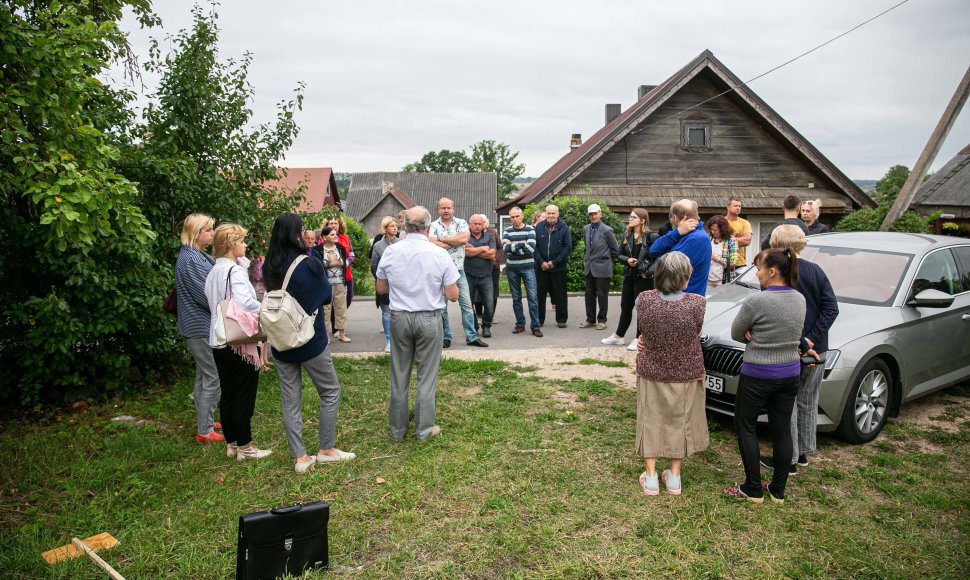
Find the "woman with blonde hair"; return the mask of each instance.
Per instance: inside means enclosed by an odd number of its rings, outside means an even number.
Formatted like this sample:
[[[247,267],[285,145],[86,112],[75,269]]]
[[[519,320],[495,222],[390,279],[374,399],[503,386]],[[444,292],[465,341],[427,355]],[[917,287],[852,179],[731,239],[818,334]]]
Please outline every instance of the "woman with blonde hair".
[[[649,212],[643,208],[634,208],[630,214],[627,227],[621,243],[618,258],[623,265],[623,281],[621,299],[621,312],[616,330],[610,337],[600,340],[605,345],[622,345],[626,343],[624,336],[633,318],[633,311],[637,298],[642,292],[653,288],[653,281],[647,270],[651,262],[649,251],[650,245],[658,238],[657,234],[649,232]],[[628,350],[634,351],[637,347],[637,339],[640,335],[639,324],[635,331],[635,339],[629,343]]]
[[[175,285],[179,334],[184,337],[196,367],[193,395],[197,424],[195,440],[201,444],[224,441],[224,437],[215,431],[220,425],[214,421],[214,414],[220,398],[220,386],[218,373],[211,349],[208,344],[211,314],[205,292],[205,281],[213,266],[214,259],[202,251],[213,242],[213,219],[205,214],[196,213],[188,216],[184,221],[180,239],[182,244],[175,268]]]
[[[247,320],[254,330],[258,328],[258,319],[260,306],[247,272],[250,263],[245,257],[246,246],[245,239],[247,231],[237,224],[222,224],[215,229],[213,247],[216,262],[206,279],[205,292],[211,314],[208,344],[212,350],[222,389],[222,396],[219,405],[227,448],[227,455],[241,461],[248,459],[261,459],[271,454],[271,450],[263,450],[253,446],[251,423],[255,405],[259,373],[265,362],[255,343],[232,346],[219,344],[216,329],[217,314],[220,302],[230,297],[235,305],[238,317]]]
[[[663,472],[662,479],[668,495],[681,495],[681,469],[684,458],[708,448],[709,438],[705,409],[704,362],[699,340],[707,302],[703,296],[685,292],[693,270],[688,256],[675,250],[659,258],[654,277],[655,289],[644,292],[637,298],[636,304],[641,332],[636,360],[637,386],[637,410],[636,451],[644,460],[645,471],[639,477],[641,489],[648,496],[658,496],[660,481],[656,469],[657,457],[670,458],[670,469]]]
[[[379,263],[383,253],[387,247],[397,241],[398,227],[398,223],[396,219],[387,215],[381,221],[381,228],[382,236],[374,245],[372,249],[370,266],[372,275],[376,278],[376,274]],[[385,339],[385,352],[390,352],[390,321],[389,294],[385,294],[375,293],[377,305],[381,310],[382,314],[382,323]]]
[[[813,235],[826,233],[830,230],[827,226],[818,221],[821,211],[821,201],[818,199],[803,202],[800,211],[801,218],[808,230],[808,235]]]

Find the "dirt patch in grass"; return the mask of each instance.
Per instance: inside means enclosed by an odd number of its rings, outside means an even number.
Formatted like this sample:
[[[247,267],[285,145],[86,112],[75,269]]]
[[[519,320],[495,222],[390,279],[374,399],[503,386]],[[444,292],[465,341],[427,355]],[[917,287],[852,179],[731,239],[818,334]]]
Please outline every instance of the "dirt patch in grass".
[[[538,366],[530,374],[540,378],[558,381],[567,381],[575,379],[608,381],[620,388],[632,390],[636,390],[635,353],[622,349],[584,348],[541,348],[537,349],[520,350],[458,351],[450,352],[443,356],[464,360],[476,360],[485,358],[504,361],[513,365]],[[606,366],[599,364],[588,364],[596,360],[626,363],[627,367]],[[586,364],[578,364],[574,361],[586,359]]]
[[[899,419],[923,427],[935,427],[951,433],[959,432],[961,428],[960,423],[966,417],[970,403],[966,398],[954,396],[946,393],[942,393],[935,396],[929,396],[904,405]]]

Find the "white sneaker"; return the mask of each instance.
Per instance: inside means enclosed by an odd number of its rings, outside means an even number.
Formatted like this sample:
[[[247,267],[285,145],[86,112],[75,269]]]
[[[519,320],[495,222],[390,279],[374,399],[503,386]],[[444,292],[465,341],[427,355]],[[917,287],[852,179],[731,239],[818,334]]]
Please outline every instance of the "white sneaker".
[[[237,457],[237,453],[238,447],[235,443],[228,443],[226,449],[227,457],[232,458]]]
[[[635,339],[631,341],[627,347],[627,350],[635,352],[638,351],[638,347],[639,339]]]
[[[273,452],[270,450],[261,450],[257,448],[251,443],[244,446],[238,447],[236,457],[238,461],[243,461],[246,459],[261,459],[268,456]]]
[[[622,337],[618,337],[615,333],[609,337],[602,339],[601,343],[605,345],[624,345],[626,341]]]
[[[312,470],[316,462],[316,456],[309,456],[308,460],[304,462],[295,462],[295,472],[298,474],[305,474],[308,470]]]
[[[329,455],[318,453],[315,457],[317,463],[346,461],[356,459],[356,454],[351,452],[345,452],[335,448],[336,454],[334,455]]]

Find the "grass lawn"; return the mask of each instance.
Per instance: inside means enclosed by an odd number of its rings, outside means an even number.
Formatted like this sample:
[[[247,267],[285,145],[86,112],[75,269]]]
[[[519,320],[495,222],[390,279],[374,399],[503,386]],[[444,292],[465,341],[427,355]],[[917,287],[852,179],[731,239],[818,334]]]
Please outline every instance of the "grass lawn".
[[[172,388],[96,406],[87,414],[3,422],[0,434],[5,467],[0,472],[0,568],[4,577],[102,578],[86,558],[49,567],[39,553],[78,538],[108,531],[122,543],[101,555],[127,578],[226,578],[234,576],[236,521],[241,514],[302,501],[325,500],[331,504],[330,547],[332,573],[364,577],[780,577],[970,577],[970,386],[950,388],[943,418],[954,427],[945,429],[896,419],[873,445],[853,446],[822,436],[818,458],[790,484],[787,505],[751,505],[721,496],[720,489],[742,477],[735,440],[729,420],[710,418],[712,447],[686,462],[683,497],[643,497],[636,482],[643,464],[633,453],[636,393],[603,380],[552,381],[499,361],[443,361],[438,393],[438,420],[444,435],[424,444],[391,442],[387,430],[388,357],[335,359],[343,390],[336,446],[358,453],[356,461],[322,467],[302,478],[293,473],[280,420],[279,395],[275,372],[263,376],[254,420],[255,442],[275,451],[266,461],[238,463],[225,457],[223,446],[202,447],[193,442],[194,418],[188,379]],[[304,408],[306,442],[315,447],[317,396],[306,382]],[[161,422],[146,428],[109,422],[120,414]]]

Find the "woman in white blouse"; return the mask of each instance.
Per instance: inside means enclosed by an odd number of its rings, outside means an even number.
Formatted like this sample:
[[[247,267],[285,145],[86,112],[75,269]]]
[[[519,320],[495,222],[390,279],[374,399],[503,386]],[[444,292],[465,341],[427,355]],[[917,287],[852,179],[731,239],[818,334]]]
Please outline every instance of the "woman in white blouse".
[[[205,288],[211,314],[209,344],[212,349],[222,389],[222,396],[219,404],[224,436],[227,443],[227,455],[241,461],[248,459],[260,459],[270,455],[272,451],[259,449],[252,444],[251,421],[254,411],[259,373],[265,362],[255,343],[234,346],[220,345],[216,335],[215,325],[220,303],[230,295],[239,312],[238,316],[247,318],[251,325],[254,317],[257,324],[260,306],[254,289],[249,280],[248,271],[249,262],[245,257],[246,245],[244,241],[246,229],[234,224],[224,224],[216,227],[213,244],[213,253],[217,259],[206,280]]]

